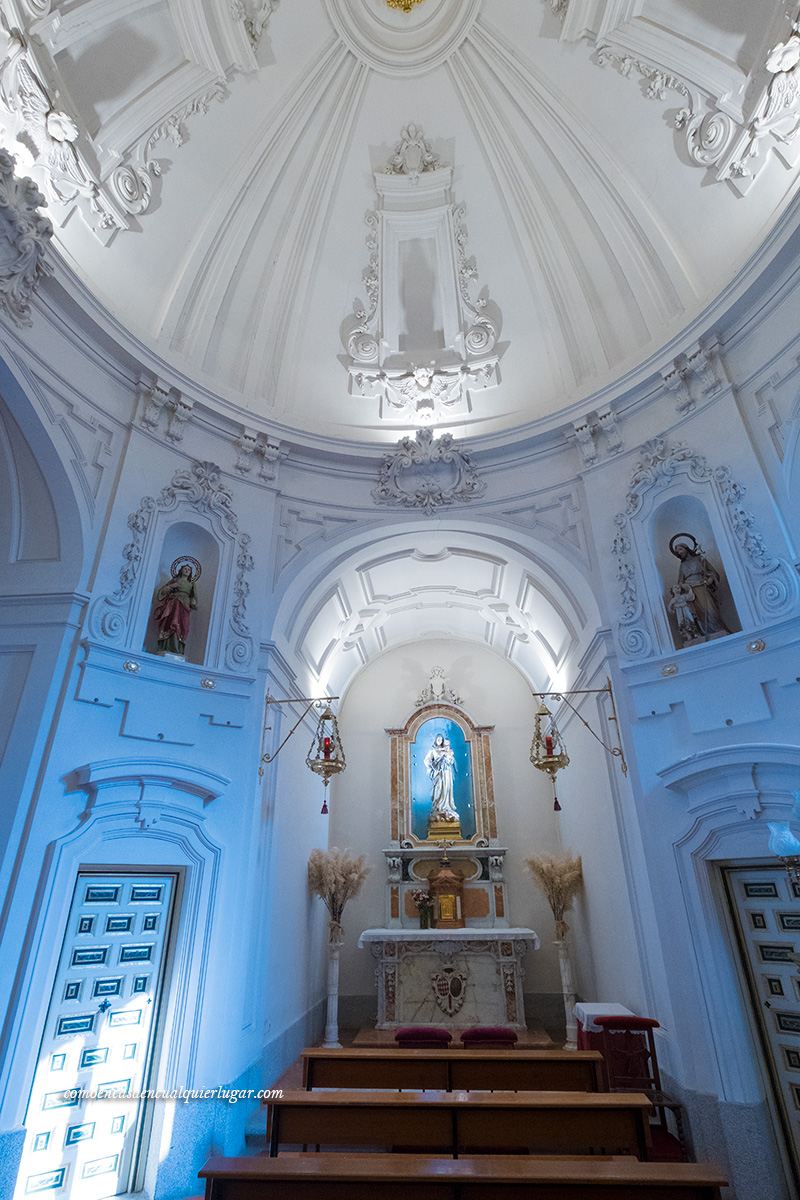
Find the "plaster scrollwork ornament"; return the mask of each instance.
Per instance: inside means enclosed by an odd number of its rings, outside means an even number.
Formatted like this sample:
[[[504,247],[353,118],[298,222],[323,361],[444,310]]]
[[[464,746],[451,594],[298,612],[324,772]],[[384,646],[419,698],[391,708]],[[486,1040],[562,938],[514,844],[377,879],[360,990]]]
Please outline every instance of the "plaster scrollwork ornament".
[[[767,56],[765,67],[771,78],[756,105],[744,136],[739,142],[734,160],[730,165],[730,174],[740,178],[753,177],[757,171],[755,164],[763,139],[770,135],[779,143],[787,145],[794,141],[800,133],[800,20],[795,20],[791,27],[791,34],[785,42],[778,43]]]
[[[257,48],[263,35],[266,31],[270,20],[279,5],[280,0],[232,0],[229,10],[234,21],[242,21],[252,47]]]
[[[415,123],[411,123],[401,130],[400,138],[384,169],[386,174],[396,174],[405,175],[415,184],[423,172],[435,170],[439,162],[438,157],[425,139],[423,129]]]
[[[421,509],[430,515],[439,507],[457,503],[465,503],[482,496],[485,490],[485,482],[481,481],[469,456],[455,445],[451,433],[435,438],[431,429],[420,429],[413,440],[409,435],[400,439],[395,449],[384,457],[381,463],[378,484],[371,493],[375,503]]]
[[[373,174],[379,204],[366,215],[369,263],[362,273],[368,303],[357,297],[339,332],[347,354],[342,360],[350,376],[350,395],[377,400],[381,420],[416,425],[466,416],[472,411],[473,395],[499,382],[501,316],[486,287],[480,287],[475,259],[468,255],[464,205],[454,203],[452,192],[453,167],[442,165],[418,125],[410,124],[403,128],[401,137],[384,169]],[[430,304],[423,303],[419,311],[433,310],[435,293],[441,305],[443,330],[406,329],[408,317],[401,299],[408,286],[403,248],[412,243],[433,246],[423,277],[432,279]],[[384,255],[383,247],[395,248]]]
[[[697,400],[716,395],[724,387],[724,379],[720,369],[719,347],[716,341],[707,343],[698,343],[685,354],[680,355],[660,371],[665,387],[675,398],[676,411],[683,415],[687,414],[695,409]]]
[[[646,657],[652,652],[653,636],[648,626],[638,589],[632,533],[632,522],[636,522],[649,491],[669,485],[681,474],[685,474],[691,483],[709,485],[714,494],[718,511],[727,521],[731,535],[740,552],[740,560],[762,618],[786,614],[798,601],[798,583],[796,574],[787,563],[770,552],[758,527],[755,516],[742,505],[746,488],[732,479],[729,466],[710,467],[705,457],[695,453],[683,443],[669,447],[664,439],[656,438],[641,446],[639,461],[631,475],[625,511],[614,516],[616,532],[611,549],[617,563],[617,576],[620,587],[620,612],[618,634],[622,651],[631,658]]]
[[[0,306],[18,325],[30,325],[30,299],[40,279],[52,271],[45,259],[46,248],[53,233],[52,223],[37,210],[47,202],[31,179],[26,177],[20,178],[14,174],[15,158],[4,149],[0,149]]]
[[[154,181],[161,178],[163,169],[160,160],[152,155],[159,142],[167,139],[176,150],[184,145],[188,137],[186,122],[196,114],[206,114],[214,101],[223,101],[228,98],[229,93],[224,81],[220,79],[209,89],[197,96],[177,111],[172,113],[154,127],[138,146],[131,162],[123,163],[111,173],[110,186],[116,199],[127,213],[133,216],[140,216],[149,209],[154,193]]]
[[[185,503],[214,522],[220,533],[236,543],[235,558],[236,575],[233,581],[228,639],[224,652],[226,665],[233,670],[246,670],[252,658],[254,644],[246,619],[246,604],[250,589],[245,577],[253,568],[254,562],[249,550],[251,537],[240,533],[231,492],[221,478],[221,468],[212,462],[194,461],[189,469],[177,471],[157,497],[145,496],[137,510],[129,515],[127,524],[131,537],[121,552],[123,561],[116,590],[98,599],[90,610],[89,627],[93,636],[116,645],[123,644],[129,631],[136,585],[143,561],[150,553],[148,539],[152,533],[154,513],[171,513],[180,503]]]
[[[429,680],[414,703],[417,708],[432,703],[449,703],[459,706],[463,704],[462,698],[454,692],[450,685],[444,669],[439,666],[433,666]]]
[[[627,514],[621,513],[614,517],[616,532],[610,549],[616,561],[616,576],[620,591],[621,606],[618,627],[618,637],[623,654],[631,658],[646,657],[652,652],[652,639],[645,622],[643,606],[639,598],[636,570],[632,556],[632,547],[628,529]]]
[[[194,403],[184,398],[177,393],[173,393],[168,403],[169,415],[165,437],[175,445],[179,444],[182,440],[184,435],[184,428],[191,415]]]
[[[46,183],[53,200],[66,205],[75,201],[85,202],[90,226],[110,233],[120,227],[121,221],[100,190],[99,181],[93,174],[77,145],[80,134],[79,127],[70,115],[56,107],[40,74],[22,30],[10,27],[5,15],[0,15],[2,34],[5,42],[4,56],[0,64],[0,101],[15,122],[17,140],[24,144],[36,161],[44,170]]]
[[[246,619],[246,603],[250,589],[245,577],[254,568],[254,560],[249,551],[251,539],[248,535],[242,534],[239,539],[236,563],[237,571],[233,588],[233,603],[230,621],[231,637],[226,645],[225,656],[226,665],[232,670],[243,670],[248,667],[252,659],[254,644]]]

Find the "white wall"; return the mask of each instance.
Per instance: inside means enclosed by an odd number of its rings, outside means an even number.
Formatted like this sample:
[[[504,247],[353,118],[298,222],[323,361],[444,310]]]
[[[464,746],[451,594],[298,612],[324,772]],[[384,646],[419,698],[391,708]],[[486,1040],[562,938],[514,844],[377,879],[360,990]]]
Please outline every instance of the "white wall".
[[[553,918],[548,905],[531,881],[523,860],[537,853],[558,853],[561,847],[559,821],[553,810],[551,784],[529,761],[535,706],[528,684],[515,668],[488,648],[454,640],[427,639],[388,651],[359,674],[341,702],[340,729],[349,765],[339,779],[331,815],[331,843],[366,855],[373,870],[360,896],[345,910],[346,941],[341,960],[342,995],[374,995],[373,963],[367,952],[355,947],[362,929],[384,925],[386,867],[382,851],[389,846],[390,740],[384,730],[404,725],[435,664],[444,667],[453,690],[462,697],[464,709],[477,724],[494,726],[491,743],[499,845],[507,847],[506,870],[509,921],[513,925],[532,927],[540,934],[542,947],[525,958],[525,992],[560,994],[560,980],[553,940]]]

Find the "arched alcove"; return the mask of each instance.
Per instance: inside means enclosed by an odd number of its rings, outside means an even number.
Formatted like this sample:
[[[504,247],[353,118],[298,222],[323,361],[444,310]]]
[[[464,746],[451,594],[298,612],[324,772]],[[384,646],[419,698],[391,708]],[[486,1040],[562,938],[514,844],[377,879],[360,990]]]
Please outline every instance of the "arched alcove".
[[[189,637],[186,644],[185,660],[202,665],[205,660],[219,565],[219,545],[208,530],[191,521],[177,521],[168,527],[163,538],[158,563],[158,571],[153,590],[153,607],[147,624],[144,641],[144,649],[152,654],[158,651],[158,629],[152,617],[160,589],[172,578],[172,563],[187,555],[197,560],[202,570],[196,585],[198,596],[197,609],[191,612]]]
[[[553,920],[546,901],[530,881],[524,859],[538,853],[557,853],[560,845],[559,819],[553,810],[549,780],[530,765],[529,752],[536,703],[525,675],[497,650],[462,638],[424,637],[391,647],[368,664],[351,680],[339,704],[339,727],[347,757],[347,770],[334,782],[330,804],[330,843],[364,854],[372,869],[361,894],[346,908],[341,970],[343,1020],[366,1024],[370,1019],[369,1006],[374,1004],[373,962],[368,950],[358,950],[356,943],[362,930],[386,925],[387,862],[384,853],[391,843],[392,740],[387,730],[401,728],[412,713],[410,729],[417,733],[416,701],[430,680],[433,667],[442,666],[447,681],[462,700],[462,712],[482,728],[493,727],[489,733],[498,854],[505,853],[506,917],[509,926],[531,927],[541,935],[541,948],[526,955],[524,991],[531,999],[539,1024],[561,1005],[559,963],[549,936]]]
[[[75,493],[66,468],[40,420],[30,400],[5,362],[0,359],[0,561],[6,564],[3,573],[3,591],[42,594],[70,591],[77,587],[83,571],[83,541],[80,516]]]
[[[650,522],[651,545],[656,568],[662,584],[662,600],[675,648],[680,650],[686,644],[679,631],[675,614],[669,607],[672,597],[671,588],[678,583],[680,563],[670,549],[670,540],[679,533],[687,533],[695,539],[712,568],[719,572],[720,578],[714,592],[722,620],[731,633],[742,629],[728,582],[725,567],[706,508],[699,498],[689,495],[672,495],[654,510]]]

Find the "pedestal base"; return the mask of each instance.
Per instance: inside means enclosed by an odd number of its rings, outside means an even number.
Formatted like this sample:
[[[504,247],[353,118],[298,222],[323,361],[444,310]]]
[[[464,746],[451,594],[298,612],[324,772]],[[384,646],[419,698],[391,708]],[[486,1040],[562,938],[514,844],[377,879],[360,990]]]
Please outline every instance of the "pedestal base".
[[[377,963],[375,974],[378,992],[378,1029],[392,1029],[402,1026],[437,1026],[447,1028],[463,1028],[478,1025],[525,1029],[522,959],[527,950],[538,948],[539,938],[531,929],[469,929],[421,931],[385,929],[366,930],[361,936],[358,947],[368,945]],[[459,981],[454,989],[451,980],[457,976]]]
[[[438,841],[447,840],[451,840],[455,838],[461,839],[461,831],[460,822],[456,820],[435,819],[437,820],[429,820],[428,827],[427,840],[433,840]]]

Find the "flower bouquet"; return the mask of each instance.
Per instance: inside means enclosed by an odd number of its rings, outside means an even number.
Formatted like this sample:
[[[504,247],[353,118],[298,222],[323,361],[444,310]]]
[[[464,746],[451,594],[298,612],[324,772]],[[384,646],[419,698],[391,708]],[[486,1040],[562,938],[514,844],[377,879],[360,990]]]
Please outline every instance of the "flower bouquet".
[[[417,909],[421,929],[431,928],[433,923],[434,901],[431,892],[427,889],[416,889],[411,892],[412,899]]]

